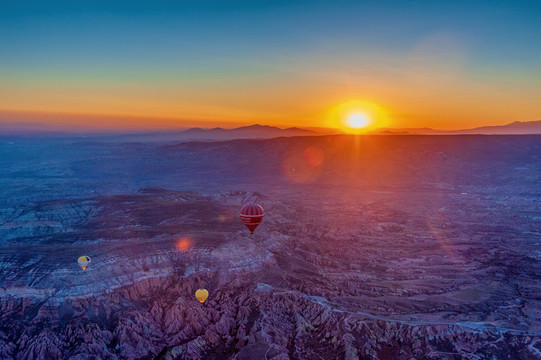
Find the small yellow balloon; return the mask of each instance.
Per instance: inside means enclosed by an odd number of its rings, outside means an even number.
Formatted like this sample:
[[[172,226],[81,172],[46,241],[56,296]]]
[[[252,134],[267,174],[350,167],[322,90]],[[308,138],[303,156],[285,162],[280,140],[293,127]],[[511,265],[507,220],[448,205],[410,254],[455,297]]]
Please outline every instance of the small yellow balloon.
[[[91,259],[87,256],[82,256],[78,258],[78,262],[80,267],[84,270],[87,268],[91,261]]]
[[[208,297],[209,296],[209,292],[205,289],[198,289],[195,294],[195,296],[200,303],[204,303]]]

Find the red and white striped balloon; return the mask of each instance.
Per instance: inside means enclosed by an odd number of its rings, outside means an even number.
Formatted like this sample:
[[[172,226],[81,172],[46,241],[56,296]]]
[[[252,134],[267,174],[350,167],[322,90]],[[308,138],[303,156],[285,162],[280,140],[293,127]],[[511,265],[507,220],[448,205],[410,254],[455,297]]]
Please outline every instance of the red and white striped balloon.
[[[262,206],[257,204],[247,204],[241,209],[240,216],[241,219],[245,225],[250,231],[252,235],[254,231],[261,222],[264,216],[264,210]]]

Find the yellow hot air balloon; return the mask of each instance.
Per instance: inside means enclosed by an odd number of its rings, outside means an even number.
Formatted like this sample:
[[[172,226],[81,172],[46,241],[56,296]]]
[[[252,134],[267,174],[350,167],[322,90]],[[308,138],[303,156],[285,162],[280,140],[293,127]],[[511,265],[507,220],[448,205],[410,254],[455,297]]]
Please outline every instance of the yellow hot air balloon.
[[[82,256],[78,258],[78,262],[82,269],[85,270],[87,268],[91,261],[90,257],[86,256]]]
[[[205,289],[199,289],[195,292],[195,296],[200,303],[204,303],[208,297],[209,296],[209,292]]]

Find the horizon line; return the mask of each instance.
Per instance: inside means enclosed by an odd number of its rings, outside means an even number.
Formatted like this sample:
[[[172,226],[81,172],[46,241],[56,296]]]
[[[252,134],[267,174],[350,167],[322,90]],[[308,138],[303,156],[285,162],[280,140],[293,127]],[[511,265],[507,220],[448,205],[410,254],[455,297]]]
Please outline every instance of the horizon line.
[[[64,112],[34,111],[24,111],[8,109],[0,109],[0,126],[5,125],[12,127],[9,131],[43,133],[88,134],[135,134],[172,131],[182,131],[193,129],[211,130],[215,129],[232,130],[245,127],[258,126],[266,126],[285,130],[290,129],[332,131],[348,134],[351,133],[338,127],[319,126],[315,124],[314,126],[290,125],[260,121],[253,122],[209,119],[183,119],[179,117],[167,116],[158,116],[127,114],[82,113]],[[443,130],[427,126],[417,127],[373,127],[365,130],[359,129],[353,132],[357,134],[370,134],[379,131],[387,131],[426,130],[443,133],[472,130],[489,127],[502,127],[512,124],[537,122],[541,120],[510,120],[504,124],[496,124],[476,126],[469,128],[458,128]],[[93,126],[79,124],[65,123],[72,117],[100,120],[114,119],[127,121],[131,120],[178,121],[178,124],[153,126],[146,124],[135,123],[117,124],[110,126],[104,126],[100,124]],[[38,119],[28,118],[28,116],[37,116],[44,120],[52,120],[52,116],[57,119],[55,123],[49,123]],[[16,118],[4,118],[13,116]]]

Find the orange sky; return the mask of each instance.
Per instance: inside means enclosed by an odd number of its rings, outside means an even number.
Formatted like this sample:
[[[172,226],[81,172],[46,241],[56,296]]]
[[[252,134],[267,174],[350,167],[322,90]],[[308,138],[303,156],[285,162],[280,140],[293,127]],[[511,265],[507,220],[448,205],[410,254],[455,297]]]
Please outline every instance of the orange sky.
[[[179,87],[157,84],[136,84],[128,86],[94,86],[75,84],[67,84],[56,87],[28,85],[5,87],[0,84],[0,119],[7,121],[36,122],[57,127],[99,129],[127,129],[201,127],[232,127],[255,123],[283,126],[309,126],[342,127],[349,113],[356,112],[366,114],[370,120],[372,127],[430,127],[438,129],[454,129],[503,124],[519,120],[526,121],[541,119],[540,107],[541,101],[533,92],[540,90],[526,88],[509,92],[503,90],[510,85],[503,83],[497,88],[483,83],[464,84],[460,79],[446,79],[426,84],[416,79],[407,79],[392,85],[378,78],[358,80],[361,85],[354,85],[352,78],[344,83],[337,74],[335,78],[323,80],[324,86],[319,86],[311,77],[308,82],[289,84],[285,82],[225,85],[215,84],[193,84],[189,90]],[[328,82],[339,83],[334,86]]]
[[[20,77],[15,74],[4,76],[8,81],[0,82],[0,119],[7,120],[37,122],[69,128],[120,128],[129,129],[156,128],[233,126],[259,123],[280,126],[312,126],[341,127],[350,111],[369,113],[377,106],[380,115],[368,114],[374,127],[429,127],[439,129],[455,129],[541,119],[541,85],[539,73],[517,72],[504,74],[488,69],[480,69],[475,75],[465,68],[467,54],[456,49],[448,50],[451,45],[442,45],[447,37],[439,34],[433,39],[423,40],[429,44],[415,46],[405,54],[405,60],[389,60],[390,54],[371,54],[367,60],[360,54],[361,70],[356,70],[350,66],[339,67],[336,58],[322,56],[305,65],[298,61],[306,54],[294,54],[255,65],[260,72],[246,74],[233,71],[220,74],[155,74],[150,71],[148,78],[120,71],[102,74],[94,69],[89,69],[91,76],[82,70],[65,71],[61,73],[28,74]]]

